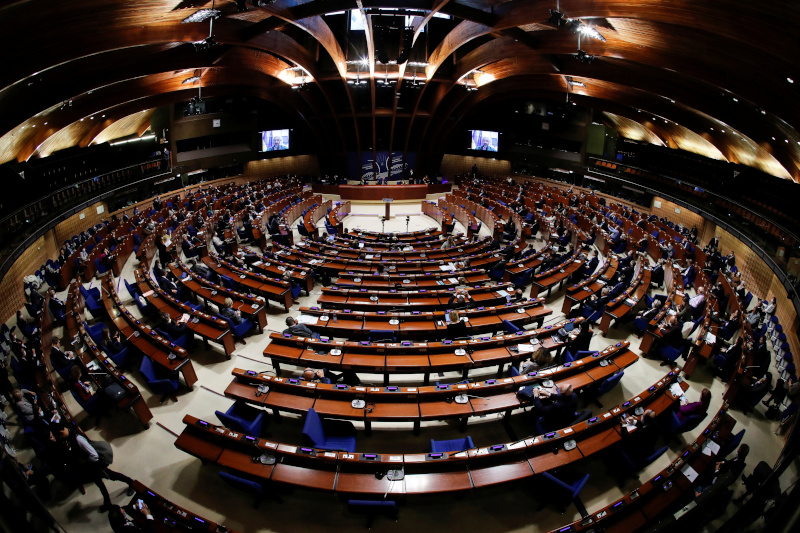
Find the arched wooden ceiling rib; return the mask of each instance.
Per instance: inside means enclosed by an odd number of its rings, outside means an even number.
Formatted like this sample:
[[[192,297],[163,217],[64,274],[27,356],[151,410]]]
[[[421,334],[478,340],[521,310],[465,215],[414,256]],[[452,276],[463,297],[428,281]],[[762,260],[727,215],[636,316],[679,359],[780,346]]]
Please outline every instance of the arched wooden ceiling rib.
[[[743,162],[744,154],[749,154],[747,164],[776,175],[798,181],[797,159],[792,146],[779,142],[772,144],[772,152],[760,151],[757,143],[706,115],[696,110],[674,105],[645,91],[628,86],[595,80],[593,84],[577,94],[573,93],[571,99],[587,97],[597,109],[608,107],[608,102],[623,102],[622,114],[627,115],[636,109],[647,109],[660,119],[653,123],[661,130],[674,127],[695,133],[709,132],[709,124],[716,124],[716,131],[703,137],[727,157],[734,153],[736,162]],[[475,93],[458,92],[447,102],[442,115],[430,121],[438,125],[422,142],[441,149],[441,144],[435,140],[449,138],[462,117],[485,99],[479,97],[482,92],[486,99],[509,91],[524,92],[525,85],[533,85],[539,90],[544,86],[554,90],[560,86],[557,80],[548,86],[544,76],[524,76],[497,81],[483,87]],[[454,120],[443,120],[444,113],[459,108],[459,113],[453,115]],[[679,125],[673,120],[667,125],[662,124],[663,117],[674,117],[678,115]],[[772,164],[773,160],[783,168],[780,172]],[[683,133],[684,138],[691,138],[689,134]],[[643,117],[651,116],[644,112]]]
[[[101,132],[91,139],[90,144],[99,144],[131,136],[139,137],[145,133],[150,126],[150,120],[155,109],[149,109],[128,115],[117,120],[112,121],[103,128]]]
[[[700,81],[681,74],[675,70],[655,69],[643,63],[625,65],[631,74],[624,81],[628,84],[635,85],[659,78],[661,83],[650,83],[650,90],[655,94],[702,109],[731,123],[743,122],[737,127],[742,130],[753,130],[753,124],[765,127],[764,117],[754,108],[747,108],[743,102],[735,103],[730,96],[726,99],[720,97],[721,93],[719,87],[711,87],[709,81],[705,81],[706,96],[704,105],[698,105],[698,94],[697,85]],[[542,71],[542,60],[532,62],[528,59],[539,54],[524,54],[526,48],[518,43],[510,43],[508,38],[498,38],[475,49],[460,60],[449,86],[451,90],[456,80],[468,72],[487,63],[492,64],[483,70],[492,74],[497,78],[530,72]],[[640,48],[620,41],[613,48],[616,57],[641,61],[657,59],[654,63],[677,67],[692,61],[688,54],[693,51],[688,45],[676,46],[663,50],[642,52]],[[589,76],[589,72],[596,73],[606,80],[608,66],[604,57],[599,56],[600,60],[591,65],[584,65],[567,57],[561,62],[562,74]],[[548,39],[540,52],[546,56],[570,51],[569,34],[565,43],[563,33],[560,39]],[[738,43],[730,43],[721,38],[707,44],[716,45],[722,50],[734,49],[732,54],[741,60],[743,70],[747,70],[746,53]],[[716,81],[721,77],[713,70],[713,63],[706,65],[697,60],[693,66],[694,71]],[[776,135],[774,124],[772,128],[756,127],[756,138],[767,139]],[[682,77],[691,82],[682,92],[675,90],[675,77]],[[796,166],[799,158],[795,157],[787,160],[793,163],[789,167]],[[571,72],[572,69],[583,70],[586,74]],[[602,49],[604,45],[597,43],[597,48]],[[439,102],[434,102],[432,109],[436,108]],[[792,142],[796,141],[796,135],[791,136]],[[795,152],[794,146],[788,147],[790,151]],[[611,61],[621,62],[620,58]],[[516,72],[512,67],[518,65]],[[758,58],[750,58],[755,62]]]
[[[166,43],[193,42],[200,40],[208,35],[208,25],[204,23],[181,24],[180,20],[190,13],[182,13],[180,17],[172,16],[178,22],[132,28],[116,27],[113,40],[115,48],[134,47],[156,43]],[[270,32],[250,38],[246,44],[286,58],[303,67],[316,79],[321,77],[316,67],[316,63],[306,50],[290,37],[280,32]],[[58,64],[68,64],[83,57],[89,57],[105,50],[96,48],[102,45],[102,41],[97,39],[79,41],[85,48],[74,48],[67,45],[58,48],[55,60]],[[240,34],[242,29],[249,24],[245,21],[230,19],[219,19],[214,26],[215,39],[220,43],[235,44],[243,44]],[[343,147],[344,137],[333,100],[324,86],[319,86],[330,107],[339,132],[339,138]],[[64,37],[64,43],[72,43],[76,40]]]
[[[129,105],[161,92],[180,93],[187,100],[196,94],[197,88],[191,85],[181,85],[182,78],[176,79],[171,72],[167,72],[124,81],[95,91],[90,95],[74,99],[74,105],[50,115],[47,127],[23,129],[21,134],[14,137],[9,134],[0,139],[0,153],[15,155],[19,161],[26,159],[51,135],[73,123],[94,115],[107,114],[111,109],[121,108],[128,109]],[[208,94],[208,88],[227,86],[240,87],[253,85],[271,93],[265,99],[280,105],[290,104],[292,109],[300,113],[304,107],[302,99],[283,82],[267,75],[248,68],[229,68],[209,70],[204,77],[204,94]],[[141,110],[144,106],[139,104],[135,110]]]
[[[272,4],[256,8],[284,20],[301,28],[314,38],[328,53],[333,61],[342,82],[350,104],[356,139],[356,146],[361,149],[360,134],[356,117],[356,112],[352,93],[347,81],[347,73],[346,58],[338,41],[328,25],[321,16],[313,15],[298,19],[295,19],[291,12],[278,4]],[[337,124],[343,144],[344,142],[343,133],[337,119]],[[374,68],[374,60],[370,64]],[[336,115],[335,107],[332,112]]]

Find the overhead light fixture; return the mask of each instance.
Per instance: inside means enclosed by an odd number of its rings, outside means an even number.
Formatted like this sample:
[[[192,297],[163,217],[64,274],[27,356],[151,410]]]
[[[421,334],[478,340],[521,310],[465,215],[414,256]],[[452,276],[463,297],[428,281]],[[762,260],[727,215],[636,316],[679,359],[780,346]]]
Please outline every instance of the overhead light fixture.
[[[549,11],[550,15],[545,22],[556,26],[562,26],[566,24],[566,20],[563,13],[556,10],[550,9]]]
[[[566,79],[567,82],[570,87],[577,87],[586,88],[586,86],[584,82],[574,80],[571,76],[567,76]]]
[[[183,80],[182,80],[181,84],[194,83],[200,80],[201,79],[200,76],[195,76],[197,75],[190,77]]]
[[[593,27],[586,24],[581,23],[577,23],[575,30],[580,34],[606,43],[606,40],[603,36],[598,30]],[[574,20],[572,24],[576,24]]]
[[[794,80],[792,78],[788,77],[787,76],[787,81],[792,84],[794,83]]]
[[[211,18],[219,18],[221,15],[221,11],[214,9],[200,9],[187,17],[180,22],[183,23],[195,23],[202,22]]]
[[[577,60],[585,64],[590,64],[595,60],[595,56],[591,55],[584,51],[579,49],[577,52],[576,57]]]

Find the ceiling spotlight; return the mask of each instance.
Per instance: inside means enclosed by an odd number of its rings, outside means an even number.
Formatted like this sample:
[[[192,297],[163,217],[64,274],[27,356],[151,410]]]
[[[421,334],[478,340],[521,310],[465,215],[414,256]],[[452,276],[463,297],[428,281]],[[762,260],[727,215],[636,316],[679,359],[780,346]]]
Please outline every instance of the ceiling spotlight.
[[[591,64],[594,60],[595,56],[589,54],[584,51],[579,49],[576,55],[576,59],[583,63],[587,64]]]
[[[583,82],[574,80],[572,77],[569,76],[565,78],[567,82],[570,87],[578,87],[585,88],[586,86]]]
[[[550,15],[546,22],[553,25],[557,26],[561,26],[565,25],[567,21],[564,17],[564,14],[556,10],[549,9]]]
[[[793,78],[787,77],[787,81],[791,84],[795,83],[794,82]]]
[[[213,47],[218,45],[217,41],[213,39],[213,36],[210,36],[202,40],[193,43],[196,51],[203,51],[211,49]]]
[[[194,83],[200,80],[201,79],[200,76],[194,76],[187,78],[182,81],[181,84]]]
[[[211,18],[219,18],[221,14],[220,10],[212,9],[200,9],[187,17],[180,22],[185,23],[193,23],[202,22]]]
[[[606,43],[606,40],[598,30],[591,26],[581,23],[577,25],[575,30],[580,34]]]

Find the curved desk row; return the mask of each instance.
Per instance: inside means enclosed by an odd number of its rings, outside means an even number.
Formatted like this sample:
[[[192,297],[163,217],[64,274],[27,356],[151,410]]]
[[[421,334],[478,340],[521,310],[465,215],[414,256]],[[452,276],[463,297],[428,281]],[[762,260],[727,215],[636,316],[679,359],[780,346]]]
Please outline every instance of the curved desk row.
[[[342,259],[335,257],[318,254],[313,254],[300,249],[286,248],[274,242],[273,247],[273,253],[281,259],[295,264],[311,266],[313,268],[322,268],[336,275],[344,271],[364,273],[376,272],[379,263],[390,273],[423,274],[427,272],[437,273],[453,271],[463,267],[456,266],[465,259],[469,259],[470,267],[482,267],[486,268],[500,260],[500,254],[491,252],[486,252],[472,256],[446,260],[412,261],[407,262],[369,259]]]
[[[469,270],[459,270],[444,272],[427,272],[423,274],[379,274],[375,273],[365,274],[350,272],[341,272],[335,285],[330,288],[351,288],[367,288],[371,290],[388,290],[392,289],[413,291],[423,289],[436,289],[442,287],[453,287],[459,284],[458,279],[464,277],[469,285],[476,285],[490,282],[491,278],[483,270],[471,269]]]
[[[395,289],[384,291],[363,288],[356,290],[331,287],[322,289],[322,295],[317,299],[317,304],[327,308],[347,308],[357,310],[371,310],[399,308],[409,308],[419,310],[435,310],[454,305],[449,302],[456,296],[455,287],[444,290],[399,291]],[[501,305],[509,300],[515,291],[513,283],[504,285],[476,286],[465,290],[469,297],[467,303],[472,307],[480,305]]]
[[[279,443],[235,432],[189,415],[184,416],[185,428],[175,443],[176,447],[207,462],[211,462],[257,479],[288,484],[314,490],[334,491],[341,494],[390,495],[396,496],[464,491],[520,480],[570,464],[601,452],[624,439],[619,420],[623,414],[633,414],[637,407],[648,407],[660,414],[671,408],[679,399],[669,389],[680,369],[676,368],[654,385],[623,404],[590,419],[547,434],[528,437],[517,441],[458,452],[405,454],[401,453],[373,454],[323,450]]]
[[[430,340],[493,332],[503,330],[504,319],[521,329],[528,324],[536,322],[540,327],[546,317],[554,312],[538,300],[532,300],[498,306],[481,307],[458,312],[465,324],[464,331],[459,333],[447,324],[449,318],[445,312],[415,311],[408,313],[392,313],[381,311],[370,313],[360,311],[340,310],[323,310],[316,307],[300,307],[302,321],[314,330],[330,337],[358,338],[369,337],[372,332],[390,333],[399,340],[418,339]]]
[[[240,369],[233,370],[235,378],[225,392],[226,396],[271,409],[277,417],[283,411],[305,414],[312,406],[320,415],[364,421],[368,429],[372,421],[413,422],[417,432],[421,421],[458,418],[464,427],[469,417],[501,412],[509,412],[529,404],[517,396],[517,390],[527,386],[541,387],[543,382],[551,380],[559,387],[573,386],[576,392],[593,386],[637,361],[638,357],[629,350],[625,343],[619,344],[570,363],[513,377],[486,380],[479,382],[416,387],[321,384],[290,378],[274,377]],[[353,407],[352,400],[365,398],[369,405],[363,408]],[[259,385],[268,385],[269,391],[263,394],[258,391]]]
[[[175,374],[182,374],[187,385],[190,389],[198,379],[187,351],[181,347],[162,337],[153,329],[145,325],[128,311],[121,302],[114,287],[112,276],[105,276],[102,282],[103,301],[108,315],[121,334],[139,350],[153,361]]]
[[[610,258],[606,258],[602,265],[591,276],[584,280],[567,288],[565,298],[562,307],[562,311],[566,316],[574,306],[580,304],[585,300],[602,290],[614,276],[618,267],[619,262],[616,255],[612,255]]]
[[[688,467],[701,475],[724,458],[717,456],[713,450],[729,441],[736,422],[727,412],[727,403],[716,414],[704,431],[667,467],[639,487],[605,507],[564,527],[554,529],[551,533],[563,533],[577,531],[604,531],[608,533],[627,533],[651,526],[667,510],[681,498],[693,497],[693,483],[684,475],[684,470]]]
[[[580,317],[535,330],[523,330],[515,334],[456,341],[413,343],[409,341],[398,343],[367,343],[335,341],[325,338],[319,340],[276,333],[270,334],[270,342],[263,351],[263,355],[270,358],[273,367],[280,376],[282,363],[305,367],[312,366],[322,366],[329,369],[340,369],[361,372],[384,373],[388,385],[388,373],[424,373],[426,386],[431,372],[461,371],[463,380],[467,378],[470,369],[498,365],[498,378],[502,375],[505,364],[527,359],[530,354],[541,345],[550,352],[567,344],[565,340],[558,339],[552,334],[569,322],[579,324],[584,318]]]
[[[122,410],[130,409],[135,415],[145,428],[153,416],[137,386],[126,377],[106,355],[98,347],[93,340],[85,330],[82,323],[77,317],[83,317],[82,297],[78,288],[78,283],[71,282],[65,303],[66,319],[65,327],[68,336],[71,340],[71,350],[75,355],[75,361],[83,371],[83,375],[89,379],[94,385],[95,394],[102,394],[102,390],[109,385],[105,380],[110,377],[126,393],[116,402],[116,406]],[[90,369],[90,365],[97,365],[97,369]]]

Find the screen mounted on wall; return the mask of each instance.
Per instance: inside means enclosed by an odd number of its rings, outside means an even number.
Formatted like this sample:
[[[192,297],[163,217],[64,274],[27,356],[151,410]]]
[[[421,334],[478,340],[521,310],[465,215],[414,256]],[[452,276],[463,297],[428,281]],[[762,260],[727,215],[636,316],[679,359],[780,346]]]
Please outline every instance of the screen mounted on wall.
[[[289,129],[283,129],[281,130],[272,130],[260,132],[261,138],[261,151],[264,152],[284,150],[288,150],[290,146],[289,143]]]
[[[499,136],[498,132],[482,130],[470,130],[471,138],[471,142],[470,149],[474,150],[496,152],[498,151],[498,140]]]

